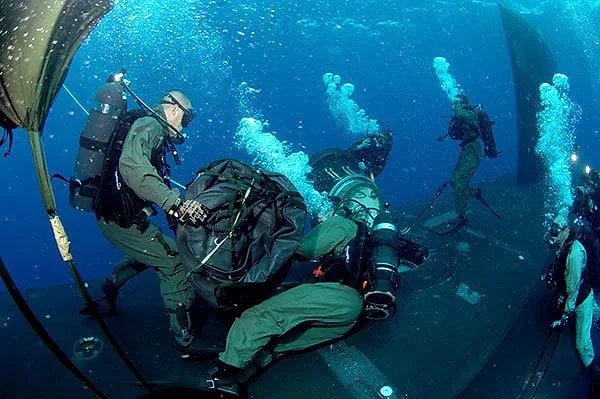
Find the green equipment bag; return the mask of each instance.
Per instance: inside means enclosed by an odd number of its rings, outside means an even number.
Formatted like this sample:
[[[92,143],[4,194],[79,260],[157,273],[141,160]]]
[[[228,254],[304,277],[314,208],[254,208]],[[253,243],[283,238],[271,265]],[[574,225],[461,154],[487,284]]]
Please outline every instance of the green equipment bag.
[[[260,170],[233,159],[217,160],[198,172],[194,180],[187,186],[185,199],[193,199],[201,203],[211,211],[207,222],[198,227],[179,225],[177,232],[177,243],[183,263],[199,295],[217,308],[246,308],[265,299],[286,275],[292,258],[304,233],[306,209],[303,199],[293,185],[284,175]]]

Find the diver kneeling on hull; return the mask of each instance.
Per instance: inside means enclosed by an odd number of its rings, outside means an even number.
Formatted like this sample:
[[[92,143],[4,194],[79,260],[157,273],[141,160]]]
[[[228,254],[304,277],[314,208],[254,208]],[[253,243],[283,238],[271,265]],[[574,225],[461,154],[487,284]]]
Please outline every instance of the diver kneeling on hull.
[[[232,197],[217,208],[233,202],[228,208],[229,229],[210,227],[211,218],[200,228],[182,226],[178,231],[178,247],[198,294],[217,308],[244,310],[233,324],[228,334],[226,349],[220,353],[216,368],[206,381],[205,389],[239,396],[239,382],[244,382],[257,370],[267,366],[273,359],[286,353],[304,349],[342,337],[352,330],[362,313],[367,319],[382,320],[390,316],[399,283],[399,273],[423,262],[427,256],[427,249],[409,241],[400,239],[396,220],[387,210],[379,191],[371,179],[383,169],[391,147],[391,133],[387,131],[366,137],[351,147],[352,152],[329,150],[312,161],[313,176],[321,176],[316,188],[328,191],[336,205],[334,214],[327,216],[303,238],[303,204],[301,198],[282,176],[259,171],[249,171],[247,166],[231,160],[218,162],[200,173],[188,187],[186,199],[195,199],[208,207],[212,218],[219,214],[208,201],[219,202],[208,193],[218,185],[225,184]],[[289,216],[282,218],[257,205],[259,196],[255,194],[265,190],[265,177],[278,179],[279,187],[271,186],[271,196],[282,201],[278,207]],[[367,157],[356,157],[356,153],[378,154],[379,165],[369,166]],[[268,262],[257,248],[263,248],[259,243],[271,243]],[[282,251],[287,254],[293,248],[295,253],[286,258],[273,259]],[[269,215],[254,218],[260,208]],[[224,262],[219,259],[232,253],[237,255]],[[262,298],[270,297],[255,305],[255,294]],[[232,184],[243,180],[242,187],[235,189]],[[244,260],[253,258],[258,261],[244,265]],[[243,214],[236,213],[235,209],[246,209]],[[217,184],[206,186],[208,180]],[[237,178],[222,178],[226,174]],[[217,246],[229,248],[225,252]],[[291,266],[291,259],[299,260]],[[284,238],[283,231],[291,232]],[[194,187],[197,181],[202,188]],[[282,275],[286,280],[280,285]],[[214,194],[224,191],[219,188]]]
[[[427,248],[400,237],[398,223],[395,217],[389,210],[374,180],[383,170],[389,159],[393,143],[392,133],[388,128],[369,134],[353,143],[348,149],[327,149],[319,152],[310,157],[309,161],[312,171],[309,177],[313,180],[318,191],[327,192],[334,205],[334,214],[351,220],[359,226],[356,239],[349,245],[356,247],[345,257],[348,273],[353,281],[349,283],[362,292],[365,302],[365,318],[373,320],[381,320],[389,317],[391,310],[395,303],[396,292],[400,283],[400,273],[407,271],[423,263],[429,254]],[[313,215],[313,221],[320,216]]]

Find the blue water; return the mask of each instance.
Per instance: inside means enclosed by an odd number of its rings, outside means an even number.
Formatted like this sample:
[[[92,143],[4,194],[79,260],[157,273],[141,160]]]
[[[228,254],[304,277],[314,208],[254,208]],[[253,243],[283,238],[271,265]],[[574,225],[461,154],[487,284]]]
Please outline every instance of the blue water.
[[[220,1],[202,2],[186,0],[175,2],[127,0],[118,2],[77,51],[65,83],[86,109],[91,107],[94,94],[109,74],[124,67],[135,91],[150,104],[171,88],[182,88],[192,100],[198,115],[188,130],[189,139],[182,150],[183,164],[173,169],[173,178],[185,184],[197,170],[215,159],[231,157],[251,163],[251,157],[232,142],[241,116],[248,111],[268,122],[280,140],[288,142],[292,150],[310,153],[329,147],[346,147],[355,139],[329,114],[322,74],[332,71],[357,88],[352,97],[370,117],[385,122],[394,132],[394,148],[390,162],[377,181],[386,199],[395,207],[430,197],[451,172],[459,150],[455,142],[434,140],[446,131],[450,109],[431,64],[437,55],[447,58],[452,73],[472,102],[483,103],[494,121],[498,147],[503,153],[497,159],[484,162],[476,174],[475,182],[515,172],[516,126],[512,70],[498,11],[493,1],[350,1],[254,2]],[[17,129],[12,155],[1,160],[0,229],[1,254],[19,287],[59,284],[71,280],[69,270],[59,257],[39,195],[26,134]],[[584,161],[600,167],[600,146],[597,139],[599,88],[597,66],[600,62],[600,39],[594,28],[600,19],[597,2],[577,2],[577,6],[563,0],[548,2],[531,1],[516,3],[526,19],[543,33],[555,55],[559,70],[570,77],[572,98],[584,111],[576,131]],[[72,252],[85,280],[106,276],[120,256],[98,232],[92,214],[78,212],[69,207],[65,185],[55,182],[58,211],[72,240]],[[43,130],[50,172],[70,175],[86,116],[64,89],[59,92]],[[240,106],[239,84],[245,82],[257,92]]]

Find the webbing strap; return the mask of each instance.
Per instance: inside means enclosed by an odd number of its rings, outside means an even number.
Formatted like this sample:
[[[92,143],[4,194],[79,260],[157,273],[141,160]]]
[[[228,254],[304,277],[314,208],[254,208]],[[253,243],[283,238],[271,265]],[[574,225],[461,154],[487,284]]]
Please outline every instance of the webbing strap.
[[[79,140],[79,145],[83,148],[92,151],[97,151],[106,153],[106,152],[108,148],[108,142],[102,142],[85,137],[81,136]]]

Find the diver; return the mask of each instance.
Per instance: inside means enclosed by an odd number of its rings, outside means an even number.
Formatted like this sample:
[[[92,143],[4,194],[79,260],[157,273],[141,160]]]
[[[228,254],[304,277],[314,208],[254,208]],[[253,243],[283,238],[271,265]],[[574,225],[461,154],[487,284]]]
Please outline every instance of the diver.
[[[454,99],[452,103],[454,114],[450,121],[447,135],[438,137],[437,140],[441,142],[446,136],[459,141],[461,150],[454,168],[451,174],[450,185],[455,189],[455,208],[456,218],[451,222],[452,230],[465,225],[468,221],[466,214],[469,197],[472,196],[481,201],[482,196],[479,188],[471,187],[470,182],[481,162],[483,157],[482,144],[486,155],[490,158],[496,158],[497,152],[492,127],[494,122],[490,120],[488,115],[481,105],[474,106],[470,105],[468,97],[460,92]]]
[[[388,158],[391,147],[391,134],[389,130],[377,135],[370,135],[353,144],[348,150],[327,150],[312,157],[312,175],[319,189],[328,189],[338,206],[309,232],[302,239],[293,257],[294,262],[286,279],[271,297],[247,309],[236,318],[228,332],[225,348],[202,350],[191,346],[190,355],[202,359],[218,356],[216,366],[206,379],[203,389],[237,397],[249,379],[280,356],[342,338],[360,326],[359,320],[384,320],[391,316],[400,282],[401,263],[421,264],[427,258],[427,251],[421,247],[409,245],[410,241],[400,239],[398,223],[387,207],[371,178],[380,173]],[[375,150],[370,154],[369,147]]]
[[[580,219],[570,220],[568,216],[560,214],[553,220],[545,240],[550,249],[556,254],[556,258],[545,277],[545,282],[550,289],[556,289],[558,295],[557,302],[562,311],[561,318],[552,323],[552,328],[562,328],[574,318],[575,326],[575,344],[583,365],[593,378],[593,388],[600,382],[600,363],[595,355],[591,337],[591,330],[594,319],[600,317],[594,297],[594,287],[600,277],[600,272],[598,253],[590,230]]]
[[[580,184],[576,186],[574,191],[575,195],[573,206],[573,213],[586,219],[590,224],[596,239],[600,239],[600,173],[597,171],[592,169],[587,165],[580,179]]]
[[[355,213],[354,217],[361,218],[366,217],[367,224],[372,224],[374,218],[385,205],[374,184],[374,180],[383,170],[389,160],[393,144],[393,138],[391,130],[387,128],[369,134],[357,140],[346,149],[325,149],[310,156],[309,161],[312,171],[308,176],[314,183],[315,188],[321,192],[327,192],[335,207],[340,207],[346,210],[347,215]],[[314,221],[325,215],[312,215]],[[365,206],[360,206],[361,202]]]
[[[362,175],[373,179],[381,173],[389,160],[393,144],[393,138],[391,130],[386,128],[378,131],[369,133],[352,143],[349,148],[345,149],[334,148],[320,151],[310,156],[309,160],[309,164],[312,168],[316,168],[317,172],[313,172],[308,176],[315,182],[315,188],[320,191],[329,191],[337,181],[349,175]]]
[[[296,280],[271,297],[244,311],[233,323],[228,333],[225,347],[218,355],[215,368],[211,371],[203,386],[206,391],[214,390],[233,397],[239,396],[247,383],[254,375],[282,356],[343,338],[362,325],[361,319],[380,321],[388,318],[395,302],[400,280],[398,269],[401,256],[397,223],[385,213],[376,218],[373,228],[369,229],[364,221],[352,220],[335,214],[319,224],[304,236],[295,254],[295,263],[289,274],[293,274],[296,266],[306,274],[303,278],[296,274]],[[192,352],[190,354],[206,358],[217,355],[214,350]]]
[[[215,368],[211,371],[205,382],[204,389],[218,391],[234,397],[239,396],[245,385],[257,372],[265,368],[274,360],[286,354],[310,348],[334,340],[342,338],[355,327],[363,308],[363,296],[353,287],[345,282],[346,269],[343,255],[356,234],[358,227],[356,223],[339,216],[333,216],[318,225],[305,236],[297,250],[296,257],[301,258],[322,261],[313,272],[311,282],[303,283],[278,293],[243,312],[233,323],[228,332],[225,348],[219,353]]]
[[[151,112],[135,115],[133,125],[125,123],[117,126],[104,164],[98,192],[94,198],[94,208],[99,229],[114,246],[126,255],[114,268],[111,275],[101,286],[104,296],[95,303],[106,308],[102,311],[113,311],[116,307],[116,302],[119,290],[127,281],[149,268],[155,270],[159,278],[161,295],[170,318],[170,327],[178,345],[187,346],[192,340],[189,310],[194,300],[194,290],[186,275],[174,240],[163,232],[149,217],[156,214],[155,205],[163,209],[165,213],[184,224],[196,225],[207,218],[208,210],[195,200],[182,200],[178,189],[169,187],[164,180],[169,168],[166,162],[167,148],[184,141],[183,129],[191,122],[195,115],[190,100],[183,92],[175,90],[165,94]],[[83,308],[82,313],[89,314],[93,309]],[[121,118],[127,121],[127,114]]]

